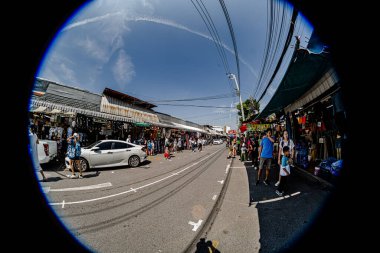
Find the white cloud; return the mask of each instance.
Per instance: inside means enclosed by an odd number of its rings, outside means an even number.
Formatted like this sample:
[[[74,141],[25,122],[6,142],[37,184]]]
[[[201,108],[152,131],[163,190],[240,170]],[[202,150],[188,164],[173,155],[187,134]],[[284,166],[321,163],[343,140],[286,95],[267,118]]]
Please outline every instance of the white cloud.
[[[104,46],[101,45],[98,40],[92,39],[91,39],[88,37],[87,37],[83,40],[79,40],[78,42],[78,46],[82,47],[85,50],[86,54],[93,58],[102,62],[107,62],[109,58],[109,53]]]
[[[65,27],[62,31],[67,31],[74,28],[89,24],[105,20],[111,17],[118,16],[124,14],[121,12],[117,12],[115,13],[108,13],[104,15],[92,18],[90,18],[80,21],[73,23]]]
[[[63,31],[78,27],[92,23],[102,21],[111,17],[118,16],[123,16],[125,21],[131,21],[138,22],[142,21],[155,23],[168,26],[185,31],[186,31],[214,42],[211,36],[187,27],[174,21],[161,18],[144,16],[128,16],[122,12],[118,12],[114,13],[110,13],[100,16],[83,20],[83,21],[76,22],[64,28]],[[257,75],[258,76],[256,72],[253,68],[245,59],[240,56],[239,59],[251,72],[257,79]],[[220,45],[226,50],[235,56],[234,50],[229,47],[226,44],[222,43]],[[151,3],[146,3],[147,7]],[[120,27],[118,26],[111,26],[114,27]],[[124,29],[128,29],[126,26]]]
[[[126,87],[127,83],[136,75],[133,64],[130,57],[128,56],[124,50],[120,50],[118,56],[114,65],[112,69],[114,76],[114,77],[118,84],[122,91]]]
[[[59,65],[59,69],[62,74],[62,75],[67,81],[72,83],[77,84],[79,83],[75,75],[75,71],[69,67],[64,63],[63,62]]]

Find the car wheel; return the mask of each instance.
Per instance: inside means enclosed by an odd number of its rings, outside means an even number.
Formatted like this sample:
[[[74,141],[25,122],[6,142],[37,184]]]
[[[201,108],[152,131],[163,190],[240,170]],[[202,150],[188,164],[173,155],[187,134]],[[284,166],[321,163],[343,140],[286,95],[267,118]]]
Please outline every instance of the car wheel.
[[[131,167],[137,167],[140,163],[140,158],[138,156],[134,155],[129,158],[128,162]]]
[[[89,165],[86,159],[82,158],[80,158],[79,161],[79,165],[82,171],[83,172],[89,169]]]

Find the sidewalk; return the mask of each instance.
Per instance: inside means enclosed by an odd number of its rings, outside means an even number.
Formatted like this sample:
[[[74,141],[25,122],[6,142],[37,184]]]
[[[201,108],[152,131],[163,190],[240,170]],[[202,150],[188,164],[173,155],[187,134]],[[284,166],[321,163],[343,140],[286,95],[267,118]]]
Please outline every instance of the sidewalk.
[[[259,240],[260,238],[260,229],[257,209],[253,207],[249,207],[249,186],[246,168],[242,162],[236,157],[232,162],[230,169],[231,176],[225,195],[222,205],[213,225],[207,236],[207,240],[216,241],[217,249],[222,252],[259,252],[260,246]]]

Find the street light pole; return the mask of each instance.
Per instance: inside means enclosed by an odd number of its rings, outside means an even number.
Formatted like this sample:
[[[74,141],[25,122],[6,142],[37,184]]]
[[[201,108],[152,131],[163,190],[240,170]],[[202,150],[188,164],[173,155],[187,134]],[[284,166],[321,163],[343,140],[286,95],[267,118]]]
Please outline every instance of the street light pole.
[[[244,122],[245,120],[245,116],[243,108],[242,100],[240,90],[238,83],[238,82],[235,75],[231,73],[229,74],[228,75],[229,79],[233,79],[235,83],[236,87],[237,95],[239,96],[241,108],[242,118]]]

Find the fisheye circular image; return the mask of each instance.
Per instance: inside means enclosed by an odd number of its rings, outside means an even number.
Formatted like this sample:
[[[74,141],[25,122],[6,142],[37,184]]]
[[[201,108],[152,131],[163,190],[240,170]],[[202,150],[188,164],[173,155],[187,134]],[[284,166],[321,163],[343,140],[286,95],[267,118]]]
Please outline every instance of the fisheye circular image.
[[[53,36],[34,77],[28,110],[29,153],[34,166],[34,175],[52,216],[83,249],[93,252],[278,252],[290,250],[308,230],[318,223],[318,217],[336,189],[345,170],[345,150],[347,139],[346,107],[343,102],[342,83],[332,60],[332,49],[317,33],[313,25],[302,12],[289,2],[280,0],[237,0],[233,1],[177,0],[90,1],[80,7]]]

